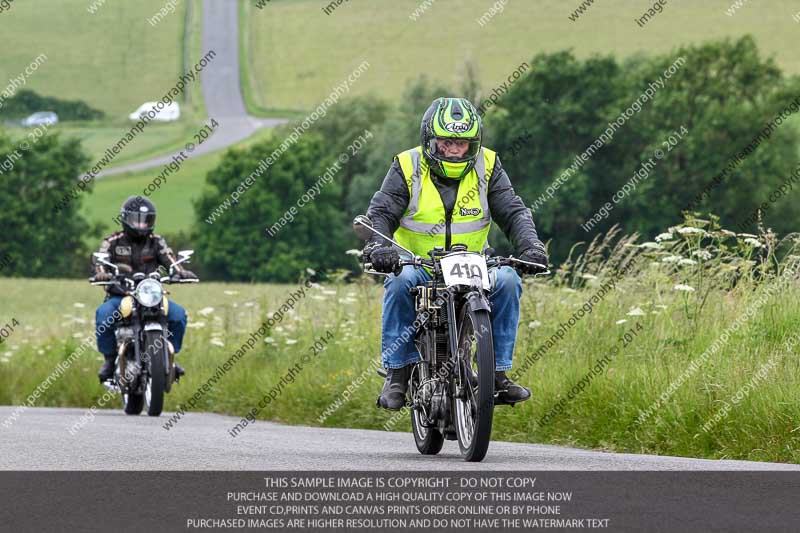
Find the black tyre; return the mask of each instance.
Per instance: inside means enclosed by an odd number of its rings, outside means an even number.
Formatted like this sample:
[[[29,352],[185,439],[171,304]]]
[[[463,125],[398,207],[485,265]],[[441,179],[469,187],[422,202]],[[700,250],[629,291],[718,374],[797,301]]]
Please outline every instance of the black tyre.
[[[453,400],[453,411],[454,423],[460,448],[465,461],[478,462],[483,460],[487,452],[491,436],[494,407],[494,376],[495,362],[490,315],[488,311],[483,310],[473,311],[466,304],[461,314],[458,338],[460,370],[456,377],[456,394]]]
[[[430,425],[430,422],[421,407],[413,407],[410,412],[412,430],[417,448],[420,453],[424,455],[435,455],[439,453],[443,447],[444,437],[437,427],[426,427],[426,424]],[[412,377],[412,393],[419,384],[418,377],[417,368],[415,368]],[[422,360],[427,360],[424,356]]]
[[[145,340],[144,347],[145,353],[149,359],[150,378],[149,378],[145,393],[148,406],[147,414],[150,416],[160,416],[162,411],[167,378],[166,373],[166,344],[161,332],[152,331],[145,333]]]

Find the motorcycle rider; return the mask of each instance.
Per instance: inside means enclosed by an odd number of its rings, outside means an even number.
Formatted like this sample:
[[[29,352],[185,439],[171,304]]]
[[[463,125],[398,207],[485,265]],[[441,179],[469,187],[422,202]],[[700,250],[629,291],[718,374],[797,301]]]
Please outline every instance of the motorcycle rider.
[[[455,243],[466,244],[469,251],[481,251],[488,247],[487,237],[492,219],[498,224],[515,248],[514,257],[546,266],[548,261],[544,245],[538,237],[530,211],[516,194],[495,152],[482,146],[482,126],[479,114],[468,100],[463,98],[441,97],[433,101],[421,120],[421,145],[401,153],[395,157],[379,191],[373,196],[367,214],[378,231],[393,238],[417,255],[425,257],[435,245],[448,249]],[[403,407],[412,365],[421,359],[409,331],[415,318],[414,300],[408,289],[431,279],[427,271],[408,265],[398,270],[399,250],[377,234],[373,234],[364,249],[364,256],[369,258],[375,270],[390,274],[385,281],[382,327],[382,361],[388,375],[376,405],[395,411]],[[495,270],[496,284],[490,295],[495,363],[495,387],[500,401],[513,404],[530,398],[530,390],[509,380],[505,371],[510,369],[519,319],[519,304],[522,291],[521,279],[513,268],[506,266]]]
[[[162,266],[165,270],[177,259],[163,237],[153,233],[156,217],[156,207],[149,199],[138,196],[131,196],[122,204],[120,219],[123,229],[112,234],[104,239],[98,251],[109,254],[108,262],[120,265],[125,271],[149,274],[156,271]],[[106,300],[96,309],[96,334],[98,350],[103,354],[105,360],[98,373],[99,381],[104,382],[112,377],[115,369],[116,341],[113,327],[100,329],[99,326],[108,320],[116,312],[125,293],[120,284],[106,285]],[[170,341],[176,354],[180,351],[187,322],[186,311],[174,301],[170,301],[167,318]],[[95,281],[110,281],[114,279],[112,273],[92,256]],[[195,274],[178,264],[173,272],[182,279],[198,279]],[[176,379],[185,374],[184,370],[175,362]]]

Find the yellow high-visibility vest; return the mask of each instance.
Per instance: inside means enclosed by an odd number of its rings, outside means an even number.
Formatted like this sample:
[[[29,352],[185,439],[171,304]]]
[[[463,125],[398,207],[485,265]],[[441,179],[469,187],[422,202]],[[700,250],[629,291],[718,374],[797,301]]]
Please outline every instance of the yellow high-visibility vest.
[[[429,166],[422,155],[421,147],[417,146],[396,156],[409,188],[410,200],[394,236],[396,241],[416,254],[425,257],[436,245],[448,249],[452,244],[461,243],[467,246],[468,250],[479,252],[488,246],[487,239],[491,224],[488,202],[488,184],[496,161],[496,153],[486,148],[481,149],[474,167],[460,182],[455,204],[449,219],[439,193],[431,178]]]

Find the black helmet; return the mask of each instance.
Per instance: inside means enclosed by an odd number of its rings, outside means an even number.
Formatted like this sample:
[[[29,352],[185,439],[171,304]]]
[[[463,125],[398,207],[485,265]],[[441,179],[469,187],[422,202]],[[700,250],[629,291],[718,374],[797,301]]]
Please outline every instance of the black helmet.
[[[141,239],[152,233],[155,225],[156,215],[156,210],[155,206],[149,199],[138,196],[130,196],[123,204],[121,208],[121,220],[124,231],[130,237],[136,239]]]
[[[430,166],[436,173],[443,177],[459,179],[467,175],[474,166],[481,148],[482,136],[482,125],[480,116],[472,104],[465,98],[440,97],[435,100],[426,111],[422,119],[420,132],[422,153]],[[468,148],[462,157],[458,158],[449,157],[439,152],[437,141],[446,141],[449,140],[466,141]]]

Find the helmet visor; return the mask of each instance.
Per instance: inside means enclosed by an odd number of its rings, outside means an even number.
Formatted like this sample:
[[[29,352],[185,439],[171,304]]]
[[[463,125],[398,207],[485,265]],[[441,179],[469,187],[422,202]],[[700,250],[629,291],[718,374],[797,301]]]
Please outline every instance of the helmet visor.
[[[481,146],[481,140],[478,138],[465,139],[442,137],[432,137],[430,141],[429,151],[435,159],[445,162],[458,163],[472,161],[477,155]]]
[[[151,211],[146,212],[128,211],[124,211],[123,216],[123,221],[132,228],[138,230],[152,230],[154,227],[157,214]]]

